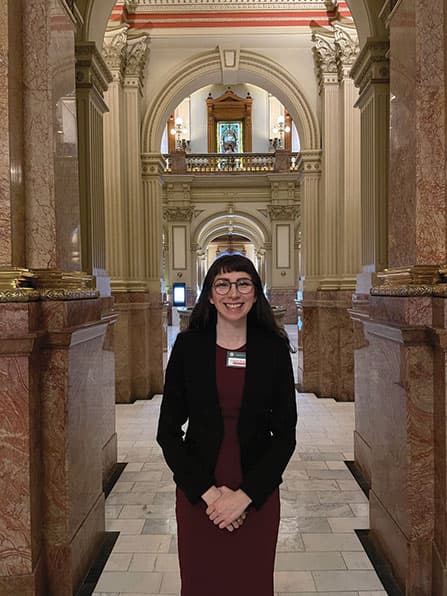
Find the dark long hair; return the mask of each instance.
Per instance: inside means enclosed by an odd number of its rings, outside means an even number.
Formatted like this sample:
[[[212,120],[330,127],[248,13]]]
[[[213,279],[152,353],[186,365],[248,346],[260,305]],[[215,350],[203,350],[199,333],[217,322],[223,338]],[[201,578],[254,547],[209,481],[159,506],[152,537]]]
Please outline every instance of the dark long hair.
[[[290,343],[287,334],[284,329],[277,324],[270,305],[265,296],[260,277],[253,264],[249,259],[241,255],[227,255],[216,259],[209,269],[205,277],[200,295],[190,317],[188,329],[195,329],[206,330],[215,327],[217,320],[217,312],[215,306],[210,301],[212,286],[217,275],[232,272],[243,272],[249,275],[254,284],[256,299],[247,316],[247,326],[261,328],[276,334],[282,338],[290,349]]]

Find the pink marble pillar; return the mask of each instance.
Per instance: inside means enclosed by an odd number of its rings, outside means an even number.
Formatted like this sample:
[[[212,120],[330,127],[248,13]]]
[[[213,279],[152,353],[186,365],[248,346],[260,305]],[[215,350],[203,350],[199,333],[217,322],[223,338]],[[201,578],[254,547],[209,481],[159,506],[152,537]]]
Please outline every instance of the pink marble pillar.
[[[3,3],[0,18],[0,128],[3,132],[0,136],[0,267],[5,266],[23,267],[25,263],[24,183],[23,174],[23,149],[22,138],[23,130],[22,75],[21,12],[20,4],[12,0]]]
[[[26,190],[26,264],[28,268],[43,269],[80,270],[80,245],[77,140],[76,118],[74,40],[75,25],[66,8],[59,0],[29,0],[22,14],[23,64],[23,105],[25,140],[24,145],[24,166],[23,173]]]
[[[356,370],[356,454],[362,461],[361,469],[370,480],[370,515],[371,535],[391,564],[406,593],[426,595],[445,593],[445,523],[446,493],[444,485],[445,463],[444,401],[445,361],[442,351],[444,319],[438,315],[444,298],[438,298],[440,273],[447,256],[445,169],[446,165],[445,141],[446,135],[445,115],[446,87],[445,51],[446,7],[444,0],[403,0],[396,4],[389,21],[390,35],[390,88],[391,92],[390,183],[388,218],[388,271],[380,275],[385,284],[372,288],[368,314],[356,316],[358,323],[363,325],[365,339],[358,344]]]

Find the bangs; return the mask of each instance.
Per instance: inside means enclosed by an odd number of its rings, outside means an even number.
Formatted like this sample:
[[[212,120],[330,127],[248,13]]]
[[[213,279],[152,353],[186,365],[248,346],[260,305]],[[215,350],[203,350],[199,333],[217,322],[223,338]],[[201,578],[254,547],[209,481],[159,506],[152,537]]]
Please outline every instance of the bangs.
[[[228,255],[221,258],[221,263],[219,258],[215,263],[216,267],[216,271],[215,276],[224,273],[228,273],[237,271],[244,272],[250,274],[253,278],[253,272],[257,270],[255,270],[254,266],[248,258],[242,256],[236,255],[232,256]]]

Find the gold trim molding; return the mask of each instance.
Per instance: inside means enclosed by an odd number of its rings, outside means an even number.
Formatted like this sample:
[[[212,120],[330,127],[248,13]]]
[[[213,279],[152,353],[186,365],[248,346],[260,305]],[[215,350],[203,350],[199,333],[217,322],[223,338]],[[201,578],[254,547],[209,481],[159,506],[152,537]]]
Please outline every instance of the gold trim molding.
[[[380,296],[412,297],[433,296],[447,296],[447,266],[440,267],[435,265],[417,265],[413,267],[387,269],[382,272],[377,273],[377,277],[381,284],[371,288],[371,295]]]
[[[0,303],[13,302],[25,302],[41,300],[69,300],[95,298],[99,296],[99,292],[96,288],[96,281],[94,277],[81,272],[67,272],[56,270],[43,270],[39,269],[31,270],[23,268],[0,268]]]

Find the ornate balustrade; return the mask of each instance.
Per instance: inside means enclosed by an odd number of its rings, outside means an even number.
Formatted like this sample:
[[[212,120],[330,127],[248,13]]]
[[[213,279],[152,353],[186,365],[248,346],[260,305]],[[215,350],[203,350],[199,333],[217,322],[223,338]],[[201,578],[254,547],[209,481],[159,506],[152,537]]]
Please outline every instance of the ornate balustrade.
[[[299,153],[291,153],[283,151],[278,151],[274,153],[234,153],[228,154],[216,153],[188,154],[178,150],[177,152],[164,156],[166,161],[165,172],[175,174],[213,174],[236,173],[256,173],[298,171]]]

